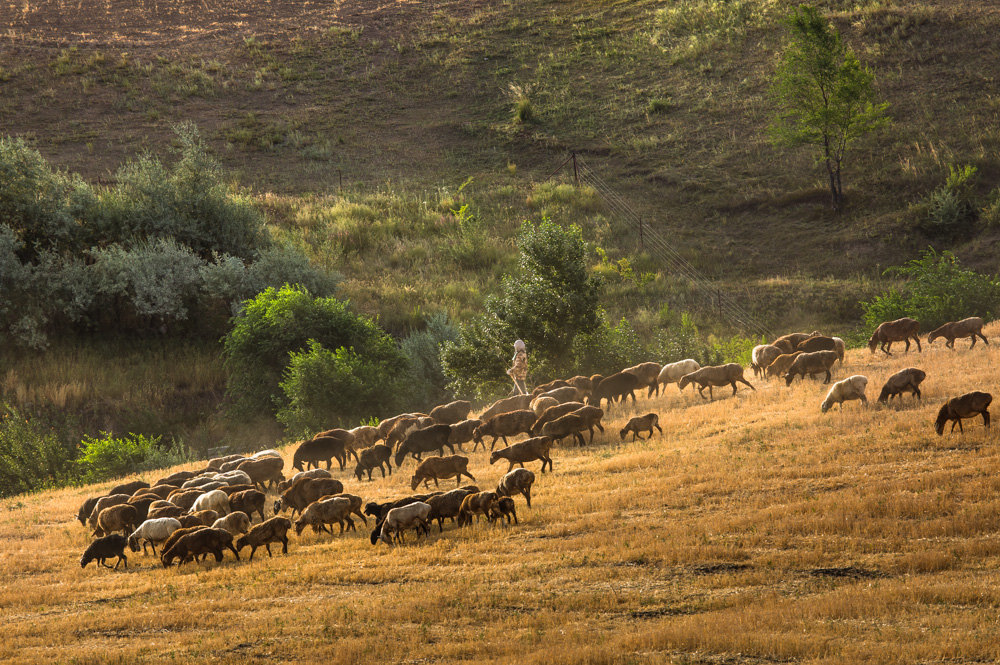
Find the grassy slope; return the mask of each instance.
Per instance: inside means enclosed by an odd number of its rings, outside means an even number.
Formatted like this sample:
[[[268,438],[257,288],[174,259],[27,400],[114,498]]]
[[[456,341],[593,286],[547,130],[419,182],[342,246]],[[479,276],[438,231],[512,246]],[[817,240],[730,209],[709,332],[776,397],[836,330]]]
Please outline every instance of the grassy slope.
[[[965,433],[936,437],[930,424],[943,399],[969,390],[988,389],[1000,379],[998,346],[967,348],[953,352],[936,345],[919,354],[886,358],[852,350],[835,378],[863,372],[873,398],[887,375],[912,364],[928,371],[923,403],[863,409],[858,403],[822,416],[818,407],[826,388],[815,381],[764,384],[709,403],[669,388],[664,397],[608,413],[607,432],[587,448],[557,448],[554,473],[538,477],[532,511],[517,501],[523,525],[506,529],[477,525],[392,549],[368,544],[367,533],[293,537],[288,557],[163,569],[148,557],[134,556],[127,574],[79,568],[77,560],[89,537],[73,518],[80,500],[111,485],[40,493],[2,502],[0,568],[6,581],[0,599],[5,635],[0,651],[3,661],[148,662],[295,660],[332,662],[725,663],[797,662],[826,663],[992,662],[1000,657],[993,629],[1000,592],[997,494],[1000,465],[995,436],[970,420]],[[369,500],[408,494],[411,461],[388,479],[363,484],[340,472],[347,488]],[[659,411],[667,435],[623,446],[616,430],[634,412]],[[477,451],[469,465],[482,487],[491,487],[502,472]]]

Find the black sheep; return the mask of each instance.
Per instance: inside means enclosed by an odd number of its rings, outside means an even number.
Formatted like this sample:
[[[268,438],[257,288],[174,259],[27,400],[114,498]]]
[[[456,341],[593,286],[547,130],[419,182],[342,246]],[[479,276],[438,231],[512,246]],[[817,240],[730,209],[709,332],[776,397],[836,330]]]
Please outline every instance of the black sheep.
[[[81,568],[85,568],[90,562],[96,560],[98,564],[108,568],[113,568],[104,561],[112,557],[118,558],[113,569],[117,569],[119,564],[124,562],[127,570],[127,558],[124,551],[127,546],[127,539],[119,534],[113,534],[93,540],[80,558]]]

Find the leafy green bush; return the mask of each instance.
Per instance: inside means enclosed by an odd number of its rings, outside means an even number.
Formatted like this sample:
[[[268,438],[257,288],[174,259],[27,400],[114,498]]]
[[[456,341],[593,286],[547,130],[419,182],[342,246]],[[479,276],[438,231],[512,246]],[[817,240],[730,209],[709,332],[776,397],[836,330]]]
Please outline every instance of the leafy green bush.
[[[572,352],[575,362],[573,373],[577,374],[590,375],[595,373],[610,374],[644,361],[646,352],[636,332],[629,322],[624,317],[614,324],[607,318],[606,313],[602,311],[598,328],[590,333],[579,335],[574,339]]]
[[[978,217],[979,211],[974,192],[977,172],[976,167],[970,165],[960,166],[949,165],[949,174],[944,185],[932,192],[928,197],[925,203],[926,212],[920,222],[920,227],[931,236],[954,236],[966,234]]]
[[[406,404],[408,408],[423,410],[448,400],[452,397],[447,388],[447,378],[443,371],[440,357],[441,345],[446,342],[453,342],[458,337],[458,328],[449,321],[446,314],[440,313],[426,318],[426,329],[412,333],[401,341],[400,348],[407,361],[408,369],[407,375]]]
[[[43,424],[36,418],[28,418],[16,408],[6,403],[0,405],[0,497],[61,485],[71,481],[74,475],[72,460],[75,453],[74,447],[59,439],[54,429]]]
[[[105,432],[99,437],[86,436],[81,443],[80,454],[75,462],[80,480],[84,482],[96,482],[133,473],[169,466],[187,461],[188,457],[181,443],[175,442],[168,446],[163,445],[160,437],[151,437],[131,433],[122,437],[116,437],[109,433]]]

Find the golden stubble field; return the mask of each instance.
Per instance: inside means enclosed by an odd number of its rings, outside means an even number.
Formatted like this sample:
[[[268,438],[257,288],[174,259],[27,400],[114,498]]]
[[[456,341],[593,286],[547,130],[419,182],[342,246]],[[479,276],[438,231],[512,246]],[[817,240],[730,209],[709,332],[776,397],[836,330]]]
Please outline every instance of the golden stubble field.
[[[852,350],[834,379],[857,373],[869,376],[869,409],[855,402],[823,416],[818,409],[827,389],[818,382],[751,381],[759,388],[709,402],[670,386],[665,397],[639,401],[637,412],[658,411],[666,436],[621,445],[616,432],[635,409],[615,407],[607,416],[608,432],[585,449],[562,447],[554,452],[555,472],[537,478],[531,511],[518,499],[521,526],[456,528],[395,548],[370,546],[366,529],[341,537],[307,533],[292,539],[289,555],[237,563],[233,559],[164,570],[151,556],[131,555],[127,573],[78,566],[90,535],[73,519],[80,501],[112,484],[19,497],[0,504],[0,615],[0,662],[201,662],[448,663],[459,662],[578,663],[968,663],[1000,660],[1000,534],[1000,441],[977,421],[966,421],[966,433],[937,437],[931,424],[943,399],[971,390],[997,391],[999,349],[958,343],[956,352],[936,346],[890,358]],[[925,369],[924,403],[889,408],[873,405],[885,377],[907,365]],[[347,491],[375,500],[408,495],[412,460],[389,479],[361,483],[341,473]],[[505,469],[479,451],[469,466],[483,488],[492,488]],[[985,333],[996,338],[1000,326],[994,323]]]

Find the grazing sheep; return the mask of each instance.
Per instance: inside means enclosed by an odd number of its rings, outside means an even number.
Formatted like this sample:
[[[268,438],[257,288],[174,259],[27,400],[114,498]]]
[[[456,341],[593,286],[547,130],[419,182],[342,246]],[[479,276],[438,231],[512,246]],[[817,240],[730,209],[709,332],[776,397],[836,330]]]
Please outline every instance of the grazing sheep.
[[[471,409],[471,402],[463,400],[457,400],[444,405],[439,405],[431,410],[429,416],[438,423],[450,425],[460,422],[466,419]]]
[[[395,448],[399,444],[406,440],[411,433],[421,429],[421,417],[406,417],[398,420],[389,432],[385,439],[385,443],[391,448]]]
[[[229,496],[229,507],[231,511],[240,511],[245,513],[252,519],[254,513],[259,514],[262,521],[266,520],[265,511],[265,503],[266,497],[263,492],[254,489],[250,489],[235,493]]]
[[[495,492],[489,491],[485,491],[468,495],[463,501],[457,521],[459,526],[463,526],[472,523],[474,517],[482,515],[488,519],[491,511],[497,502],[498,498]]]
[[[335,497],[316,501],[307,506],[300,517],[295,523],[296,534],[300,535],[306,526],[311,526],[315,533],[322,531],[332,534],[331,530],[327,529],[327,524],[332,527],[332,523],[337,522],[340,527],[340,533],[344,534],[346,521],[348,530],[356,530],[355,524],[350,517],[350,500],[342,497]]]
[[[320,498],[320,500],[324,500],[336,497],[348,499],[350,503],[349,512],[358,516],[364,523],[367,527],[368,522],[365,515],[362,511],[363,500],[360,496],[346,493],[342,493],[334,495],[326,495]]]
[[[386,440],[390,432],[397,422],[405,418],[415,418],[424,414],[405,413],[407,414],[400,414],[380,421],[377,427],[378,433],[378,439]]]
[[[919,369],[913,367],[904,369],[889,377],[882,389],[877,401],[883,403],[888,403],[892,397],[899,396],[900,403],[902,400],[902,394],[908,392],[914,394],[917,400],[921,399],[921,393],[919,387],[920,383],[926,378],[926,373]]]
[[[229,513],[229,499],[228,495],[220,490],[213,490],[198,497],[190,508],[189,513],[194,513],[203,510],[214,510],[221,516]]]
[[[589,443],[593,442],[595,426],[603,435],[604,429],[601,421],[604,415],[603,409],[595,406],[588,405],[571,412],[582,419],[589,431],[590,435]]]
[[[498,438],[503,439],[505,446],[509,445],[507,437],[530,432],[532,426],[537,419],[533,411],[529,409],[522,409],[503,413],[486,420],[473,431],[473,438],[475,442],[473,450],[474,452],[481,443],[485,447],[484,436],[492,436],[490,447],[491,452]]]
[[[776,346],[768,344],[754,346],[751,355],[751,367],[756,378],[764,378],[764,372],[768,365],[776,358],[782,354],[782,350]]]
[[[551,407],[542,413],[531,427],[529,434],[534,435],[538,435],[545,423],[550,422],[562,416],[577,411],[586,405],[581,402],[569,402]]]
[[[430,480],[434,480],[436,487],[439,487],[439,480],[456,477],[456,488],[460,485],[462,475],[467,476],[475,483],[475,477],[467,470],[469,458],[457,454],[445,457],[432,457],[422,461],[417,467],[411,479],[411,489],[415,491],[422,481],[428,489]]]
[[[193,471],[179,471],[159,479],[153,484],[154,486],[163,485],[172,485],[179,486],[187,480],[199,474]]]
[[[780,348],[784,354],[792,353],[797,345],[806,339],[815,335],[822,334],[815,330],[813,333],[792,333],[784,335],[771,342],[771,344]]]
[[[243,455],[222,464],[217,472],[226,473],[236,470],[242,463],[252,459],[248,456]]]
[[[236,510],[227,515],[216,520],[211,526],[214,528],[220,528],[230,532],[235,537],[247,532],[252,524],[251,518],[243,511]]]
[[[620,372],[602,379],[599,383],[595,383],[592,394],[587,400],[587,404],[600,407],[602,400],[607,399],[610,406],[613,401],[619,401],[623,402],[631,395],[634,404],[636,400],[635,389],[640,387],[638,378],[633,374],[625,372]]]
[[[251,562],[255,551],[263,545],[271,558],[270,544],[279,542],[283,545],[282,554],[288,554],[288,544],[287,531],[291,528],[292,524],[288,518],[275,516],[255,526],[236,542],[236,550],[241,551],[249,545],[251,549],[249,560]]]
[[[238,485],[228,485],[218,488],[222,491],[227,494],[227,496],[231,497],[235,494],[243,491],[256,489],[256,486],[249,484],[242,484]]]
[[[121,494],[127,494],[131,495],[141,489],[145,489],[150,487],[150,483],[139,480],[135,480],[115,486],[108,491],[108,495]]]
[[[254,485],[253,481],[248,473],[238,470],[232,470],[227,472],[216,474],[215,479],[216,481],[223,482],[230,486],[241,485]]]
[[[140,524],[148,518],[149,507],[155,502],[160,500],[154,495],[147,495],[138,498],[134,497],[125,505],[131,505],[136,509],[137,517],[137,524]]]
[[[212,470],[221,471],[222,465],[237,460],[242,460],[246,457],[242,454],[232,454],[230,455],[210,459],[208,463],[207,468]]]
[[[190,513],[190,515],[198,520],[202,524],[206,526],[210,526],[221,516],[214,510],[202,510]]]
[[[961,422],[962,418],[972,418],[981,413],[985,427],[988,431],[990,424],[990,415],[988,409],[992,400],[992,395],[986,392],[974,391],[949,400],[940,408],[935,424],[935,429],[938,435],[943,435],[944,427],[948,421],[952,421],[951,433],[953,433],[956,423],[960,429],[960,433],[964,433]]]
[[[178,486],[172,485],[159,485],[140,490],[133,494],[133,497],[145,495],[153,495],[160,499],[166,499],[171,492],[179,488]]]
[[[553,406],[560,404],[559,400],[558,400],[553,397],[546,397],[539,397],[533,400],[530,405],[530,409],[535,413],[536,417],[541,415],[545,410]]]
[[[860,375],[853,375],[834,384],[829,390],[825,399],[821,404],[821,409],[824,414],[835,404],[840,404],[841,411],[843,408],[843,402],[853,400],[860,400],[866,407],[868,402],[865,393],[868,381],[867,377]]]
[[[211,473],[205,475],[197,476],[186,481],[181,485],[180,489],[184,490],[199,489],[204,485],[217,481],[216,473]]]
[[[162,554],[169,550],[179,539],[185,535],[208,528],[198,523],[197,525],[185,526],[173,532],[161,545],[161,561],[162,559]]]
[[[449,442],[457,447],[459,451],[464,452],[462,445],[473,440],[475,428],[482,424],[481,420],[477,418],[465,420],[451,426],[451,432],[449,436]]]
[[[531,395],[519,395],[499,400],[495,402],[482,413],[479,415],[479,419],[486,422],[493,417],[500,414],[529,408],[531,401],[535,398]]]
[[[743,368],[735,362],[723,365],[705,367],[683,376],[678,383],[679,389],[683,390],[687,385],[692,383],[698,386],[699,395],[704,399],[704,387],[709,387],[710,398],[714,400],[713,388],[728,385],[732,387],[733,395],[737,394],[737,382],[742,383],[754,390],[756,389],[743,377]]]
[[[146,554],[147,544],[152,548],[153,556],[157,556],[155,545],[163,542],[175,531],[181,528],[181,523],[175,518],[161,518],[160,519],[146,520],[139,525],[128,538],[128,544],[131,551],[138,552],[141,543],[143,554]]]
[[[118,559],[113,569],[117,569],[118,565],[123,562],[127,570],[127,557],[124,552],[128,542],[124,536],[116,534],[110,534],[94,541],[87,547],[80,560],[81,568],[85,568],[91,561],[96,561],[99,565],[109,568],[113,568],[106,563],[106,559],[113,557]]]
[[[554,399],[559,403],[563,403],[573,401],[581,401],[584,397],[582,391],[572,386],[567,386],[562,387],[551,390],[541,394],[536,398],[550,398]]]
[[[531,488],[535,480],[535,474],[529,470],[522,468],[511,470],[502,477],[495,492],[498,496],[512,497],[517,494],[523,495],[529,508],[531,507]]]
[[[403,542],[403,532],[411,528],[416,529],[418,533],[429,534],[429,528],[427,522],[431,509],[430,505],[421,501],[393,508],[388,511],[385,518],[377,524],[370,537],[371,543],[376,546],[380,539],[391,547],[394,540],[398,543]]]
[[[420,462],[422,454],[437,450],[440,456],[444,454],[444,447],[448,447],[453,454],[455,453],[454,447],[449,441],[452,426],[441,424],[435,424],[410,433],[399,447],[395,457],[395,465],[399,469],[408,453]]]
[[[97,525],[97,518],[101,511],[109,507],[117,505],[126,504],[131,497],[127,494],[115,494],[101,497],[95,502],[92,510],[88,518],[88,525],[92,531]]]
[[[833,337],[817,335],[808,338],[799,343],[794,350],[806,353],[827,350],[837,352],[837,344]]]
[[[381,504],[374,502],[370,502],[365,506],[364,513],[375,518],[377,523],[383,521],[387,514],[392,508],[404,506],[424,500],[414,496],[410,496]]]
[[[632,432],[634,442],[637,438],[642,440],[641,432],[648,431],[651,439],[654,427],[663,435],[663,430],[658,424],[658,415],[655,413],[648,413],[648,414],[631,418],[625,426],[620,431],[620,437],[623,441],[629,432]]]
[[[168,501],[181,508],[186,511],[189,511],[199,497],[206,493],[198,489],[191,489],[189,490],[182,490],[177,493],[173,493],[169,496]]]
[[[320,437],[304,441],[298,446],[293,455],[293,467],[300,471],[313,467],[319,468],[321,462],[325,461],[328,471],[332,466],[332,461],[335,457],[342,471],[346,462],[345,437]]]
[[[541,470],[544,474],[546,463],[552,471],[552,461],[549,454],[552,444],[552,438],[545,436],[531,438],[519,443],[515,443],[507,448],[493,452],[490,458],[490,465],[501,459],[507,460],[509,464],[508,472],[513,469],[515,463],[524,469],[524,463],[539,460],[543,462]]]
[[[838,359],[842,367],[846,351],[846,345],[843,339],[838,337],[832,337],[835,344],[835,350],[838,355]]]
[[[185,514],[185,509],[167,502],[168,505],[164,506],[150,506],[147,513],[147,520],[151,519],[166,518],[173,518],[178,519]]]
[[[648,386],[647,398],[659,394],[659,384],[658,377],[662,369],[661,364],[654,362],[645,362],[623,370],[626,373],[633,374],[639,381],[638,387]]]
[[[330,478],[302,478],[282,493],[274,505],[274,513],[278,514],[286,508],[291,508],[293,517],[311,503],[326,495],[335,495],[343,492],[343,484],[338,480]]]
[[[372,481],[372,472],[376,467],[380,470],[383,478],[385,478],[387,469],[390,476],[392,472],[392,466],[390,460],[392,451],[389,446],[382,444],[376,444],[368,448],[361,450],[359,454],[359,461],[354,471],[355,475],[360,482],[363,478],[363,474],[367,472],[369,480]]]
[[[454,522],[459,514],[462,502],[466,496],[479,490],[474,490],[467,488],[459,488],[436,496],[429,497],[423,501],[431,506],[431,510],[427,517],[428,522],[438,521],[439,527],[439,532],[443,532],[443,524],[445,519],[450,519]]]
[[[359,450],[373,446],[379,438],[378,428],[371,426],[360,426],[348,430],[354,437],[354,447]]]
[[[568,385],[575,387],[581,391],[588,398],[592,393],[594,384],[590,377],[577,375],[567,380]]]
[[[225,530],[210,527],[206,527],[180,537],[169,550],[165,551],[161,558],[164,568],[169,567],[174,559],[180,559],[179,565],[192,560],[200,554],[213,554],[217,563],[223,560],[222,549],[228,549],[233,552],[237,560],[241,559],[238,552],[233,545],[233,535]]]
[[[804,380],[807,375],[814,376],[821,373],[825,373],[824,385],[829,383],[832,377],[831,369],[838,359],[837,352],[829,350],[824,351],[804,352],[793,360],[785,375],[786,385],[790,385],[795,377],[800,374]]]
[[[498,497],[497,501],[494,505],[488,518],[494,522],[500,519],[506,518],[506,524],[510,525],[512,517],[515,525],[519,524],[517,516],[515,504],[512,498],[508,497]]]
[[[536,398],[545,393],[562,387],[566,387],[570,385],[568,381],[560,379],[556,379],[544,384],[539,385],[534,388],[531,393],[532,398]]]
[[[82,526],[86,526],[88,519],[93,512],[95,506],[98,500],[104,497],[90,497],[85,500],[78,511],[77,518],[80,522]]]
[[[333,429],[320,432],[313,436],[313,439],[328,438],[332,438],[342,440],[344,444],[345,458],[345,465],[347,460],[347,455],[353,456],[356,462],[358,461],[357,448],[355,438],[351,431],[341,428],[335,428]],[[341,471],[345,466],[341,465]]]
[[[881,323],[876,329],[869,340],[868,347],[873,355],[878,347],[887,355],[892,355],[890,351],[893,342],[904,341],[906,346],[904,353],[909,351],[911,337],[916,343],[918,352],[922,352],[919,336],[919,323],[911,318],[904,317],[894,321]]]
[[[776,377],[784,374],[798,356],[802,354],[801,350],[796,352],[779,355],[765,370],[765,377],[775,376]]]
[[[244,460],[236,469],[242,471],[250,477],[252,483],[263,489],[275,487],[285,479],[282,473],[284,462],[280,457],[267,456],[257,459]]]
[[[582,448],[585,444],[582,432],[589,429],[588,423],[580,416],[574,413],[564,415],[543,425],[541,429],[541,435],[551,438],[561,444],[563,439],[569,436],[573,436]]]
[[[139,525],[138,515],[135,506],[126,503],[112,506],[103,509],[98,515],[93,535],[99,537],[120,531],[125,537]]]
[[[930,345],[938,338],[943,336],[946,340],[946,347],[954,349],[954,344],[956,339],[968,337],[971,341],[970,349],[976,345],[977,337],[983,340],[985,344],[989,345],[988,339],[981,333],[985,321],[979,317],[970,317],[959,321],[946,323],[929,333],[927,340]]]
[[[282,493],[291,487],[297,481],[302,478],[332,478],[331,472],[327,470],[318,468],[305,471],[298,472],[288,479],[278,484],[277,493]],[[243,489],[251,489],[251,487],[247,487]]]

